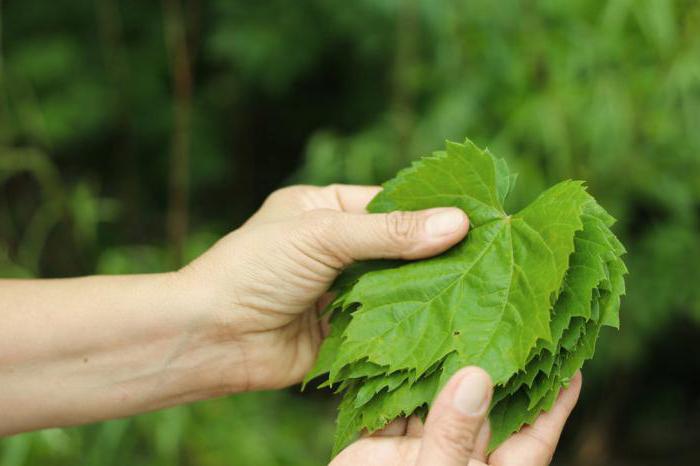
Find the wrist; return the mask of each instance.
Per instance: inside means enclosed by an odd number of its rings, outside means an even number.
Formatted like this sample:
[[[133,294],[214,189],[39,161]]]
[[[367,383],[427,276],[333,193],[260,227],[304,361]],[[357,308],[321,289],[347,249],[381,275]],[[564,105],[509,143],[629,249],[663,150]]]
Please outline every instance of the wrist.
[[[196,266],[190,265],[178,271],[164,274],[158,280],[165,284],[162,288],[167,297],[163,300],[169,304],[179,317],[179,336],[177,340],[183,371],[184,390],[191,392],[199,399],[215,397],[259,388],[257,380],[252,380],[250,367],[255,364],[250,358],[256,354],[251,347],[249,340],[244,332],[245,314],[235,303],[235,299],[230,295],[230,282],[228,287],[219,287],[210,273],[205,273]]]
[[[299,320],[295,320],[281,327],[276,326],[277,315],[257,310],[252,296],[264,296],[264,294],[235,282],[235,277],[227,276],[228,280],[218,280],[213,270],[206,268],[208,264],[194,262],[176,273],[175,281],[177,289],[186,290],[187,296],[181,299],[188,303],[190,325],[201,344],[200,354],[208,354],[209,363],[199,375],[208,385],[214,396],[238,392],[280,389],[300,382],[307,369],[299,367],[299,359],[315,358],[315,353],[309,357],[306,341],[297,342]]]

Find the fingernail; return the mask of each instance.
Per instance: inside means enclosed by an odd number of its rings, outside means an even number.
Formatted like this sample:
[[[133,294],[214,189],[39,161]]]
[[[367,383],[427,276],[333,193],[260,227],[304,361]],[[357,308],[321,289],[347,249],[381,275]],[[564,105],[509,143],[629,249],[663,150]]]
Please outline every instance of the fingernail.
[[[426,226],[427,233],[432,236],[443,236],[455,232],[464,224],[465,216],[462,212],[455,208],[449,208],[447,209],[442,209],[434,213],[427,219]]]
[[[476,415],[485,412],[491,387],[490,381],[487,375],[482,371],[473,371],[468,373],[462,378],[453,398],[453,404],[456,409],[464,414],[471,415]]]

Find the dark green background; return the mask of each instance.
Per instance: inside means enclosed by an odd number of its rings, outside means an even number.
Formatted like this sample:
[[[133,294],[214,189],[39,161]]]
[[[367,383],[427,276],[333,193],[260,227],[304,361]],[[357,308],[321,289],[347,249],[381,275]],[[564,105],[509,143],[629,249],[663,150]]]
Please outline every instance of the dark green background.
[[[271,190],[288,183],[378,183],[416,157],[467,136],[506,159],[520,177],[511,207],[515,209],[552,183],[570,176],[587,180],[592,194],[621,221],[615,228],[629,249],[628,293],[622,308],[622,332],[603,334],[597,359],[587,366],[581,402],[563,438],[557,464],[598,465],[697,464],[700,435],[700,107],[700,3],[694,0],[461,0],[306,0],[286,1],[0,0],[0,276],[62,276],[168,270],[193,257],[249,216]],[[328,459],[335,403],[326,393],[293,390],[243,395],[82,428],[47,431],[0,440],[0,466],[41,465],[321,465]]]

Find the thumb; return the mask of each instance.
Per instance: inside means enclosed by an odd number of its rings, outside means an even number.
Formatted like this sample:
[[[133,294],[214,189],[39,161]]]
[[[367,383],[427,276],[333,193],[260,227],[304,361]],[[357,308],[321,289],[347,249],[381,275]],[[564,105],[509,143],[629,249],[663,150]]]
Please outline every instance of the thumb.
[[[457,208],[436,208],[420,211],[398,211],[385,214],[352,214],[326,211],[325,226],[320,233],[319,243],[323,245],[326,254],[337,257],[346,265],[357,260],[382,259],[417,259],[431,256],[441,253],[462,239],[468,230],[469,222],[464,212]]]
[[[473,453],[478,435],[486,417],[493,390],[491,379],[485,371],[476,367],[470,367],[461,370],[453,376],[434,402],[426,422],[422,443],[416,466],[462,466],[468,464]]]

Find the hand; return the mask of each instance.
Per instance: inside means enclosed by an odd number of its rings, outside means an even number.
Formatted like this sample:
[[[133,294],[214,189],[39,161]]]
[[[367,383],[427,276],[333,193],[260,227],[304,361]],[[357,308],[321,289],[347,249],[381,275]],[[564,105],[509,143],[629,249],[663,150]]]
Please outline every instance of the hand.
[[[490,436],[486,416],[492,393],[492,386],[488,375],[479,368],[472,367],[463,369],[455,374],[436,399],[424,426],[417,417],[396,420],[383,430],[356,442],[345,449],[331,462],[330,466],[381,466],[545,466],[550,463],[565,422],[577,401],[581,386],[581,374],[577,374],[567,389],[563,390],[551,411],[540,415],[533,425],[525,427],[506,441],[488,456],[486,450]]]
[[[230,377],[222,391],[226,392],[246,390],[279,388],[299,382],[314,362],[323,334],[318,315],[319,301],[343,268],[358,260],[385,258],[418,259],[441,253],[462,239],[468,231],[468,219],[460,209],[442,208],[416,212],[395,212],[387,214],[366,214],[365,207],[380,188],[371,187],[332,185],[324,188],[304,186],[286,188],[273,193],[255,215],[240,228],[222,239],[207,252],[178,273],[178,287],[199,291],[193,302],[204,303],[203,315],[213,316],[215,340],[230,347],[228,353],[237,355],[230,368],[220,367],[221,378]],[[242,374],[238,369],[242,358],[246,367]]]
[[[326,188],[296,187],[276,191],[247,223],[221,240],[202,256],[178,272],[145,275],[103,276],[42,280],[0,280],[0,401],[0,436],[42,428],[72,425],[125,416],[245,390],[278,388],[298,382],[313,364],[322,336],[318,315],[319,300],[342,269],[355,260],[378,258],[416,259],[440,253],[463,238],[469,225],[463,212],[455,208],[383,215],[365,213],[365,206],[378,191],[376,187],[331,186]]]

